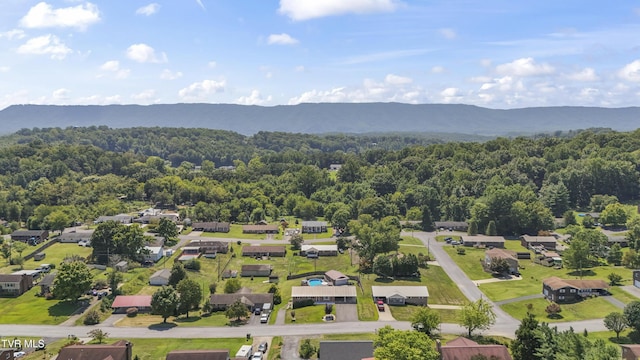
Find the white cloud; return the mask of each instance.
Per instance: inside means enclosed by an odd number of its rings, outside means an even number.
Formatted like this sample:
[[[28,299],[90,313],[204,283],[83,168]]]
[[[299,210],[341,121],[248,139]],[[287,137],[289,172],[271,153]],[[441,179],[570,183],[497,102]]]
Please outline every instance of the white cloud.
[[[409,50],[402,50],[383,52],[367,54],[363,55],[353,56],[341,62],[341,65],[352,65],[373,62],[389,60],[414,56],[420,55],[428,52],[428,49],[411,49]]]
[[[160,8],[160,5],[156,3],[151,3],[147,5],[142,7],[141,7],[136,10],[136,14],[140,15],[149,16],[150,16],[158,12]]]
[[[496,72],[501,75],[516,76],[524,77],[551,74],[555,72],[555,70],[551,65],[544,63],[536,63],[533,58],[521,58],[509,63],[501,64],[496,67]]]
[[[469,81],[473,83],[487,83],[492,81],[492,78],[487,76],[476,76],[470,78]]]
[[[405,77],[400,76],[392,74],[388,74],[385,78],[385,82],[389,84],[396,85],[403,85],[412,83],[413,80],[411,78]]]
[[[215,61],[209,61],[211,62],[207,62],[209,63],[207,64],[209,68],[215,68],[217,66],[217,62]]]
[[[298,43],[300,42],[296,39],[285,33],[280,33],[282,34],[272,34],[268,36],[267,43],[270,45],[293,45]]]
[[[304,66],[300,65],[298,66],[296,66],[294,70],[296,71],[294,72],[305,72],[306,70]]]
[[[183,75],[183,73],[178,71],[179,72],[173,72],[168,69],[164,69],[161,74],[161,79],[166,80],[174,80],[182,77]]]
[[[619,70],[618,75],[621,79],[636,82],[640,82],[640,60],[636,60],[626,65],[621,69]]]
[[[65,58],[72,50],[63,43],[60,40],[57,36],[49,34],[29,39],[26,43],[20,46],[17,50],[18,53],[22,54],[49,55],[53,59],[60,60]]]
[[[329,16],[343,15],[352,13],[359,14],[381,12],[393,12],[401,3],[397,0],[280,0],[280,6],[278,10],[279,13],[289,17],[293,20],[300,21]]]
[[[20,24],[25,27],[30,28],[63,27],[69,27],[81,30],[85,30],[88,26],[100,21],[100,13],[97,6],[91,3],[88,3],[70,7],[54,9],[51,5],[44,2],[40,2],[31,8],[25,16],[20,20]]]
[[[7,66],[0,66],[0,73],[4,73],[9,72],[11,68]]]
[[[438,30],[438,32],[439,34],[446,39],[447,39],[451,40],[456,38],[457,37],[457,33],[453,29],[449,28],[442,28]]]
[[[128,58],[137,62],[142,63],[162,63],[167,62],[167,58],[165,53],[161,53],[159,57],[153,48],[146,44],[142,43],[132,45],[128,48],[126,54]]]
[[[119,79],[124,79],[129,77],[130,71],[129,69],[121,69],[119,61],[115,60],[110,60],[101,65],[100,69],[103,71],[115,73],[116,78]]]
[[[480,60],[480,65],[483,67],[488,67],[492,66],[492,60],[490,59],[484,59]]]
[[[578,81],[582,81],[586,82],[591,81],[597,81],[599,78],[595,72],[596,71],[592,68],[586,68],[576,73],[568,74],[566,77],[571,80]]]
[[[200,82],[193,83],[187,87],[180,90],[178,94],[182,99],[189,100],[205,100],[209,94],[215,93],[224,92],[226,84],[225,80],[218,81],[214,80],[204,80]]]
[[[444,103],[458,103],[462,101],[463,97],[459,88],[451,87],[447,88],[440,92],[441,100]]]
[[[265,74],[265,78],[270,79],[273,77],[273,73],[271,71],[267,71]]]
[[[55,90],[52,94],[52,98],[55,100],[64,100],[68,99],[68,96],[70,91],[69,90],[64,88],[62,88]]]
[[[24,31],[19,29],[15,29],[0,33],[0,39],[5,38],[9,40],[15,40],[24,38],[26,35]]]
[[[206,9],[202,1],[203,0],[196,0],[196,2],[203,10],[207,10]]]
[[[440,66],[435,66],[431,68],[431,73],[436,74],[440,74],[445,72],[447,70],[444,67]]]
[[[138,101],[147,102],[147,103],[154,99],[156,96],[156,91],[152,89],[148,89],[139,93],[131,95],[131,99]]]
[[[260,94],[259,90],[254,89],[249,96],[243,96],[237,99],[236,102],[237,104],[246,105],[262,105],[271,101],[273,97],[269,96],[265,98]]]

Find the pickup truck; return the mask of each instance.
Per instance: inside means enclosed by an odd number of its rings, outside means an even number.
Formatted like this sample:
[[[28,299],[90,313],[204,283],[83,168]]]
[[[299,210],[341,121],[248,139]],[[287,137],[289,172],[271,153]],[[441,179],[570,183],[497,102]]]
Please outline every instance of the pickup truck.
[[[378,311],[384,312],[385,311],[384,302],[380,300],[379,300],[376,302]]]

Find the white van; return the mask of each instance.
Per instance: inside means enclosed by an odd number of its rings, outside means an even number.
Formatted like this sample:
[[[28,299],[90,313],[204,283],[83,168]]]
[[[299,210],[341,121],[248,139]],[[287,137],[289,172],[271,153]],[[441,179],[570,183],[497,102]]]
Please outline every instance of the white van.
[[[240,358],[248,359],[252,356],[253,352],[253,346],[251,345],[242,345],[241,347],[236,354],[235,357]]]
[[[41,272],[48,273],[51,269],[51,265],[49,264],[40,264],[36,270],[39,270]]]

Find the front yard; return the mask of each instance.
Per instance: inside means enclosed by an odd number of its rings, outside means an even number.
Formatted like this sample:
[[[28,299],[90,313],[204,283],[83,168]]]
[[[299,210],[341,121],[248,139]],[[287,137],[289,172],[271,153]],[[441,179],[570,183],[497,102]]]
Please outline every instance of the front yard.
[[[510,303],[502,305],[501,308],[516,319],[522,319],[526,316],[528,303],[533,305],[532,312],[540,321],[549,322],[564,322],[603,318],[608,314],[612,312],[621,312],[621,310],[613,305],[602,297],[598,297],[571,304],[559,304],[562,310],[558,317],[548,317],[545,309],[550,303],[547,299],[541,298]]]

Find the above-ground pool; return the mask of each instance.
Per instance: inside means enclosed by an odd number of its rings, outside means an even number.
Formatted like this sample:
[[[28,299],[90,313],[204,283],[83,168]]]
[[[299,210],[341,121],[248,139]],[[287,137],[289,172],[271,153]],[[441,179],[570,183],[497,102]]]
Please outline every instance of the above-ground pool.
[[[310,279],[306,281],[309,286],[317,286],[326,285],[325,281],[321,279]]]

